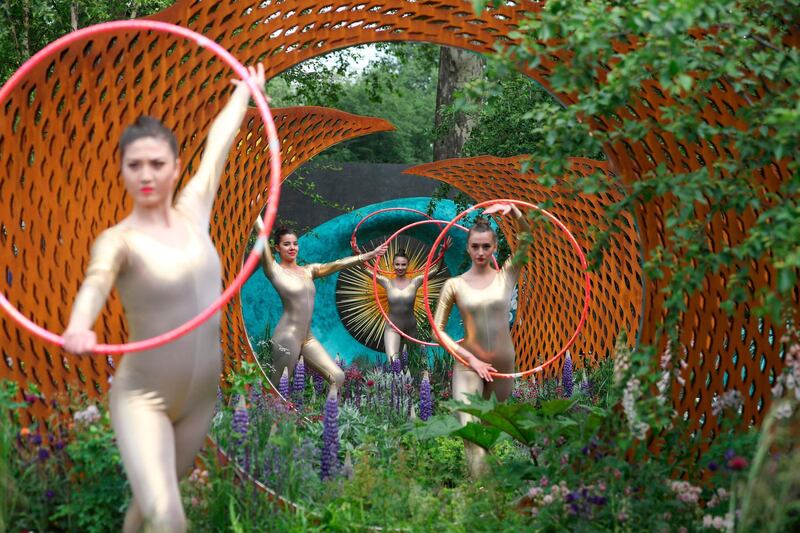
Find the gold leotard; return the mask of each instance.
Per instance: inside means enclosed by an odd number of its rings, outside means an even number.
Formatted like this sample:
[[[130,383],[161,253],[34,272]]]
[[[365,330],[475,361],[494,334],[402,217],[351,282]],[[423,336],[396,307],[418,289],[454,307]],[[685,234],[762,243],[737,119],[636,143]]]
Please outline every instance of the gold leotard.
[[[436,325],[441,329],[445,344],[455,345],[454,341],[444,332],[453,304],[457,305],[464,324],[465,336],[461,346],[483,361],[490,363],[499,372],[513,372],[515,363],[515,352],[509,329],[510,301],[521,267],[515,266],[509,258],[487,287],[480,289],[473,288],[461,276],[449,279],[444,285],[434,316]],[[453,369],[452,392],[454,400],[467,401],[467,395],[479,393],[488,399],[494,391],[498,401],[505,401],[511,393],[514,380],[496,378],[491,382],[486,382],[472,369],[456,361]],[[478,445],[465,441],[465,451],[470,472],[475,476],[481,475],[485,468],[485,450]],[[473,416],[459,412],[458,417],[462,425],[474,420]]]
[[[180,522],[174,515],[182,512],[177,478],[190,469],[198,452],[204,443],[214,408],[221,369],[220,320],[217,313],[195,330],[165,346],[124,356],[116,371],[109,394],[110,414],[125,470],[134,494],[130,521],[140,522],[147,516],[154,522],[161,516],[172,515],[171,523]],[[190,184],[180,193],[175,206],[175,222],[189,227],[190,239],[181,247],[167,246],[143,231],[119,225],[104,231],[95,241],[87,274],[74,306],[75,310],[94,316],[98,315],[114,282],[125,309],[131,340],[145,339],[175,328],[194,317],[214,301],[221,293],[221,278],[218,254],[207,231],[209,210],[196,187]]]
[[[333,360],[318,340],[311,334],[310,327],[313,314],[316,290],[313,280],[359,264],[362,256],[354,256],[323,264],[318,263],[302,266],[302,272],[294,272],[282,267],[274,261],[272,254],[267,245],[264,250],[262,263],[264,272],[275,288],[281,299],[284,311],[272,335],[272,358],[274,369],[271,379],[273,384],[277,384],[285,368],[291,377],[301,354],[304,358],[305,363],[331,382],[341,387],[345,378],[344,373]]]
[[[406,287],[400,289],[396,284],[396,280],[378,274],[377,281],[386,291],[389,306],[388,313],[389,319],[402,331],[407,335],[417,338],[417,324],[414,312],[414,306],[418,289],[422,284],[423,276],[417,276],[411,279]],[[387,322],[384,331],[384,340],[385,352],[389,361],[397,357],[400,352],[403,340],[400,334]]]
[[[189,471],[205,440],[213,414],[222,365],[220,342],[220,318],[218,313],[191,332],[161,347],[125,355],[116,370],[109,394],[110,415],[121,457],[133,494],[124,525],[124,532],[139,531],[143,525],[150,531],[185,531],[186,524],[177,479]],[[151,337],[173,329],[193,318],[210,305],[221,294],[221,269],[218,253],[208,233],[210,217],[228,151],[246,111],[249,94],[246,89],[237,89],[209,130],[208,141],[197,173],[177,195],[170,216],[171,223],[185,225],[190,237],[181,245],[168,245],[145,231],[120,223],[104,231],[93,243],[90,262],[83,283],[74,303],[72,314],[93,323],[104,305],[112,286],[116,286],[125,310],[130,340],[134,341]]]

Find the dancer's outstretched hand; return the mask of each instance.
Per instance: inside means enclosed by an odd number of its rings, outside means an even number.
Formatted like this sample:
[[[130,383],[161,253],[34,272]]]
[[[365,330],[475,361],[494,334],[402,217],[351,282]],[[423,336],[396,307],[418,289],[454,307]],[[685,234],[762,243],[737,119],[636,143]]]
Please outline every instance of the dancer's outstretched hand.
[[[498,372],[492,365],[481,360],[475,356],[470,353],[467,361],[472,369],[484,380],[488,382],[492,382],[493,378],[490,372]]]
[[[265,92],[265,86],[266,82],[265,73],[265,69],[263,63],[259,63],[254,67],[249,65],[247,68],[250,78],[261,88],[265,95],[267,102],[270,103],[271,99]],[[239,79],[232,79],[231,83],[237,87],[237,89],[244,89],[249,91],[245,82]]]
[[[388,244],[384,243],[379,246],[367,254],[368,255],[367,259],[371,259],[376,257],[380,257],[384,255],[388,249]]]
[[[74,331],[66,330],[63,334],[64,343],[62,348],[67,352],[78,355],[86,354],[92,352],[97,343],[96,335],[94,331],[90,330],[76,330]]]
[[[493,214],[498,213],[502,215],[506,215],[511,212],[516,216],[521,216],[519,211],[514,204],[510,203],[499,202],[490,206],[483,211],[483,215],[489,215]]]

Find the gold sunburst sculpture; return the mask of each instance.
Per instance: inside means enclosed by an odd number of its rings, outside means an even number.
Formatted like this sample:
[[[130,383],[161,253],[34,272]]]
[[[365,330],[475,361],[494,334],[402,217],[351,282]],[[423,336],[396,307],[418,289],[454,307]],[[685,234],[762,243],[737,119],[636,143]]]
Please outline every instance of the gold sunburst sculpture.
[[[373,287],[373,273],[371,267],[349,269],[341,272],[338,277],[336,291],[336,303],[340,318],[344,326],[357,341],[374,350],[383,351],[383,335],[385,322],[375,301]],[[388,251],[380,260],[379,269],[392,273],[392,258],[400,249],[404,249],[409,259],[408,272],[419,270],[415,275],[420,275],[430,248],[418,239],[401,235],[389,243]],[[440,291],[449,274],[447,267],[433,266],[430,281],[430,295],[432,306],[437,301]],[[420,340],[430,340],[428,335],[422,332],[429,331],[423,301],[422,290],[418,290],[416,297],[414,312],[417,322]],[[388,314],[389,308],[385,290],[379,284],[378,297]],[[384,241],[374,240],[369,242],[361,248],[368,251]],[[393,278],[393,274],[386,276]]]

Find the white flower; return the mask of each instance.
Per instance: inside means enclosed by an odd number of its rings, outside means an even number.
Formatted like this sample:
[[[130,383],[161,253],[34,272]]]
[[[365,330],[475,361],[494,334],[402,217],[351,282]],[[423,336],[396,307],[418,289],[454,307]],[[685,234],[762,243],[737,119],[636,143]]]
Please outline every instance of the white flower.
[[[622,406],[631,431],[637,439],[641,440],[645,439],[650,428],[648,424],[640,420],[635,408],[635,403],[640,394],[640,381],[636,378],[629,380],[623,393]]]
[[[743,403],[743,398],[741,394],[738,390],[728,390],[720,396],[716,397],[712,400],[712,413],[714,416],[718,416],[727,409],[730,409],[737,412]]]
[[[97,421],[100,420],[101,416],[99,411],[97,407],[93,404],[89,406],[84,410],[76,412],[73,416],[74,421],[79,424],[84,424],[88,425],[92,424]]]

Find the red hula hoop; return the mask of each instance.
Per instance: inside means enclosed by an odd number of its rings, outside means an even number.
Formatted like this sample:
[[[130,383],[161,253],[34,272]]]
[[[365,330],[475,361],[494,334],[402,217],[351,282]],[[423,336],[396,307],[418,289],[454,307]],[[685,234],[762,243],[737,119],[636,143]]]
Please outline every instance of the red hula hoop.
[[[181,36],[196,43],[199,47],[209,49],[226,64],[244,81],[257,105],[269,139],[270,169],[269,200],[264,217],[264,226],[254,247],[236,278],[217,300],[193,319],[179,327],[152,338],[125,344],[97,344],[93,350],[95,354],[115,354],[136,352],[161,346],[193,330],[210,317],[226,304],[241,287],[257,264],[276,216],[281,182],[280,146],[276,128],[263,91],[249,76],[248,70],[224,48],[205,36],[183,27],[163,22],[148,20],[127,20],[99,24],[78,30],[62,37],[46,46],[22,65],[0,89],[0,105],[29,72],[51,54],[83,38],[123,30],[153,31]],[[0,291],[0,305],[21,327],[44,340],[63,347],[63,338],[39,326],[20,313]]]
[[[576,339],[587,318],[589,306],[591,299],[591,280],[588,270],[588,264],[584,253],[574,236],[564,224],[554,215],[548,211],[534,204],[519,200],[507,199],[499,199],[481,202],[459,213],[442,231],[435,241],[427,258],[423,278],[423,298],[427,316],[433,332],[438,340],[442,343],[442,333],[435,322],[428,298],[429,294],[429,276],[432,265],[433,251],[450,228],[459,220],[474,210],[499,203],[509,203],[539,211],[548,218],[565,233],[573,248],[578,256],[584,272],[584,305],[579,322],[574,332],[568,341],[560,351],[540,365],[531,369],[520,372],[512,373],[489,372],[492,376],[500,378],[513,378],[522,377],[542,371],[553,363],[566,352]],[[443,342],[442,346],[457,360],[465,366],[469,366],[464,359],[452,351]]]
[[[378,210],[363,217],[356,225],[351,235],[350,243],[352,249],[355,254],[361,254],[362,252],[357,243],[357,233],[360,226],[367,220],[372,217],[381,213],[395,211],[403,211],[418,214],[424,217],[428,220],[434,220],[426,213],[412,208],[400,207],[391,207]],[[434,262],[434,264],[444,260],[444,255],[447,248],[447,243],[445,242],[439,255]],[[391,275],[393,272],[381,269],[378,272],[385,275]],[[420,268],[412,271],[407,272],[407,275],[421,272],[424,269]],[[447,222],[443,221],[438,221],[441,228]],[[376,258],[375,263],[378,264],[381,260]]]
[[[405,333],[394,324],[389,317],[378,296],[378,290],[377,275],[380,271],[377,267],[378,263],[376,262],[373,267],[373,294],[379,311],[388,324],[400,335],[406,339],[421,345],[430,346],[439,346],[439,344],[420,340],[413,337]],[[448,222],[441,220],[428,219],[428,220],[419,221],[409,224],[398,230],[387,239],[385,243],[389,243],[406,230],[419,225],[434,223],[440,225]],[[451,226],[469,232],[468,228],[458,224],[455,224]],[[493,257],[495,268],[499,270],[499,266],[495,257]],[[428,298],[427,294],[423,297]],[[460,339],[457,343],[464,339]]]

